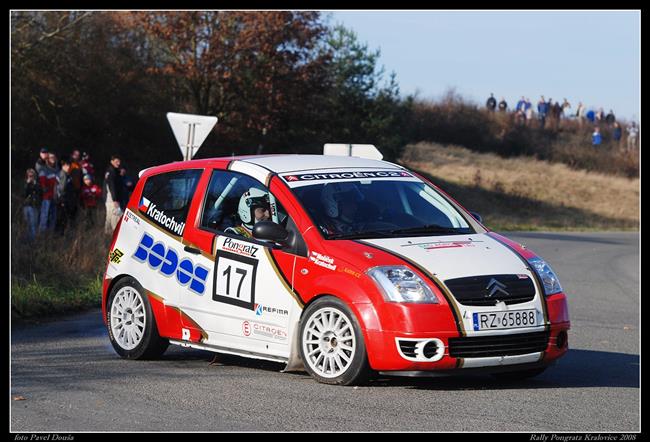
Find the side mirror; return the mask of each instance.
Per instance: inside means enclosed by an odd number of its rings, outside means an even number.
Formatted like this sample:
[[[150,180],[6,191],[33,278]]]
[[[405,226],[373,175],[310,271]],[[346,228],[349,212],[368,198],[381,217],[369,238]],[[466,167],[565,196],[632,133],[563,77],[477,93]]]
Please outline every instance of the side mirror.
[[[271,221],[260,221],[254,224],[252,234],[255,239],[265,240],[269,240],[279,244],[284,245],[287,243],[289,236],[289,232],[282,226]]]
[[[470,213],[478,222],[482,224],[483,222],[482,218],[478,213],[470,211]]]

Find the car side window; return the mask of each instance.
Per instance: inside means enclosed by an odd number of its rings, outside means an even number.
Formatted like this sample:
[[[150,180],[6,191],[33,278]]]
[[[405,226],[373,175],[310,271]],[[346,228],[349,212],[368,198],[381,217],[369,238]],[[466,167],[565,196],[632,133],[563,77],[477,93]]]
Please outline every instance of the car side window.
[[[214,170],[212,174],[206,195],[201,220],[201,227],[216,231],[236,234],[241,236],[252,237],[252,228],[256,221],[269,220],[286,226],[288,218],[286,211],[265,186],[249,176],[236,172],[220,170]]]
[[[149,219],[164,229],[175,235],[182,236],[189,208],[199,180],[203,170],[199,169],[182,170],[159,174],[149,177],[146,182],[138,206],[139,210]]]

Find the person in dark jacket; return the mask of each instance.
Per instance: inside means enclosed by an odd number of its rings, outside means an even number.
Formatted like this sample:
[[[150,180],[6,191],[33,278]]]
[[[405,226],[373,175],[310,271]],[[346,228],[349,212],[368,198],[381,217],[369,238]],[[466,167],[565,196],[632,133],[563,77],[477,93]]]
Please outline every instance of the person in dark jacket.
[[[23,214],[28,230],[28,239],[33,240],[36,235],[38,223],[38,219],[42,197],[42,189],[40,184],[37,179],[37,172],[31,168],[26,170],[26,179],[24,193],[24,199]]]
[[[61,159],[61,170],[59,174],[57,188],[57,221],[55,229],[59,234],[63,235],[66,227],[76,219],[79,197],[74,185],[73,178],[71,173],[72,169],[71,161],[67,158]]]
[[[42,167],[38,173],[39,180],[42,190],[42,201],[39,222],[39,232],[49,231],[54,228],[56,217],[56,188],[59,172],[56,154],[49,152],[46,164]]]
[[[124,191],[122,179],[120,173],[121,158],[117,155],[113,155],[109,165],[105,173],[104,180],[103,193],[105,197],[106,212],[105,231],[108,235],[112,234],[123,213],[120,204],[122,200]]]
[[[491,93],[486,103],[486,107],[487,107],[489,111],[494,111],[497,105],[497,102],[493,95],[493,93]]]
[[[506,100],[502,97],[500,102],[499,103],[498,107],[500,112],[506,112],[508,107]]]
[[[49,155],[49,149],[44,147],[40,149],[39,157],[36,162],[35,165],[35,169],[37,176],[40,174],[41,170],[46,167]]]

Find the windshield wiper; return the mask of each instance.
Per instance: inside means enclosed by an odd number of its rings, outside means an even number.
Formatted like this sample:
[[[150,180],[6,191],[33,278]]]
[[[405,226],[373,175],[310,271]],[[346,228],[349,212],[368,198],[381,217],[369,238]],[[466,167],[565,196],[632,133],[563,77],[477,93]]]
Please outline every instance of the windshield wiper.
[[[346,233],[334,234],[328,236],[328,239],[366,239],[376,237],[392,237],[394,236],[392,231],[384,230],[377,230],[373,231],[363,231]]]
[[[413,227],[391,230],[390,233],[394,234],[411,233],[469,233],[467,228],[460,228],[446,227],[434,224],[428,225]]]

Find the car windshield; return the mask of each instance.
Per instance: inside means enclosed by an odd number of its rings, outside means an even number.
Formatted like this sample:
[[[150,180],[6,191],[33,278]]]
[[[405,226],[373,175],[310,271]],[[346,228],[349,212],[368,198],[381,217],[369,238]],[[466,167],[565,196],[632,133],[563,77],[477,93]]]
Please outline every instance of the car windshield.
[[[327,239],[354,239],[407,236],[444,235],[475,233],[460,213],[441,195],[434,189],[423,182],[402,180],[361,180],[359,181],[333,182],[306,185],[293,188],[294,193]]]

